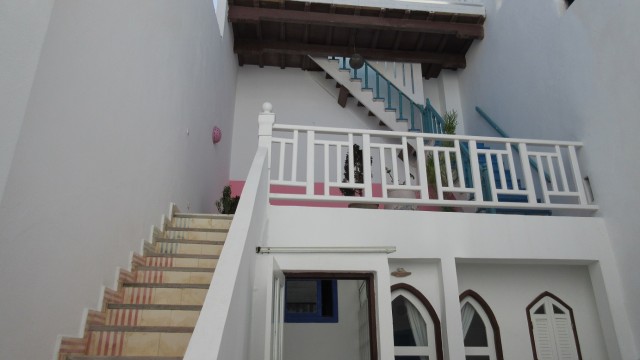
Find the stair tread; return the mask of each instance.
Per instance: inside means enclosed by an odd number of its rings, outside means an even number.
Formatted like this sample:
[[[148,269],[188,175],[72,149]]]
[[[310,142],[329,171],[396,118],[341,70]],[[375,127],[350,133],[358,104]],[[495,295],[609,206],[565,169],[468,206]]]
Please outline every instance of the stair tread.
[[[207,259],[219,259],[219,255],[215,255],[195,254],[169,254],[150,252],[146,252],[143,256],[150,257],[158,257],[179,258],[186,258]]]
[[[158,266],[152,266],[140,265],[136,267],[136,270],[141,271],[149,270],[160,271],[188,272],[214,272],[216,268],[209,268],[203,267],[205,268],[195,267],[180,267]]]
[[[194,232],[227,232],[230,230],[227,228],[222,229],[214,228],[201,228],[181,227],[177,227],[172,225],[168,225],[165,230],[170,231]]]
[[[156,237],[155,239],[154,237],[155,243],[174,243],[191,244],[214,245],[224,245],[225,241],[217,240],[198,240],[182,239],[162,238]]]
[[[110,356],[88,355],[70,355],[66,358],[69,360],[182,360],[184,357],[178,357],[156,356]]]
[[[193,311],[199,311],[203,308],[201,305],[184,305],[162,304],[121,304],[109,303],[107,306],[108,309],[125,309],[148,310],[170,310]]]
[[[88,331],[120,332],[148,332],[153,333],[157,332],[168,333],[193,333],[195,327],[168,326],[132,326],[110,325],[89,325],[87,328]]]
[[[145,283],[131,282],[123,283],[123,287],[151,288],[175,288],[180,289],[184,288],[205,289],[209,288],[210,284],[200,284],[178,283]]]
[[[196,218],[215,219],[232,220],[234,216],[235,215],[218,214],[196,213],[176,213],[171,217],[176,218]]]

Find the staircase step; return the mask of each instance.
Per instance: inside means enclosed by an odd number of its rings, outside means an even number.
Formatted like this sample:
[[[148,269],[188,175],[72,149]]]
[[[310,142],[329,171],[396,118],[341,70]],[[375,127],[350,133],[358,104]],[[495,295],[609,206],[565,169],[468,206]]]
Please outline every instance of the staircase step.
[[[166,230],[169,231],[193,232],[206,232],[223,233],[227,233],[229,229],[208,228],[203,228],[205,227],[200,228],[192,227],[193,228],[187,227],[179,227],[171,225],[167,226]]]
[[[159,326],[182,327],[194,327],[200,314],[200,310],[175,310],[153,309],[109,309],[107,312],[107,317],[105,325],[112,326]]]
[[[134,332],[157,333],[193,333],[194,327],[163,326],[121,326],[99,325],[89,325],[86,330],[90,331],[103,332]]]
[[[174,228],[203,229],[209,229],[228,230],[231,224],[232,219],[228,218],[192,217],[173,217],[171,221],[170,227]]]
[[[148,310],[167,310],[190,311],[200,311],[203,307],[200,305],[184,305],[162,304],[119,304],[111,303],[106,307],[109,309],[125,309]]]
[[[151,331],[127,331],[109,330],[107,329],[119,327],[104,327],[105,331],[91,331],[88,351],[88,355],[99,356],[144,356],[152,360],[156,356],[184,356],[187,347],[194,328],[176,328],[171,332],[162,331],[168,328],[156,328]],[[127,330],[134,330],[131,327]]]
[[[208,269],[214,268],[217,264],[218,259],[207,259],[190,257],[178,258],[180,257],[162,256],[155,257],[151,256],[147,256],[145,259],[146,266],[159,267],[194,267]]]
[[[123,283],[122,287],[146,288],[163,288],[170,289],[168,288],[175,289],[208,289],[210,284],[206,284],[176,283],[153,283],[143,282],[141,283]]]
[[[200,240],[221,241],[225,241],[227,236],[227,231],[213,232],[182,231],[165,231],[162,238],[181,240]]]
[[[211,268],[189,267],[180,267],[158,266],[137,266],[136,269],[138,271],[157,271],[180,272],[200,272],[213,273],[216,268]]]
[[[155,238],[154,239],[154,243],[172,243],[191,244],[214,245],[224,245],[224,241],[216,240],[198,240],[180,239],[176,239],[157,237]]]
[[[171,304],[180,305],[202,305],[208,289],[192,288],[160,288],[138,287],[124,287],[123,303],[128,304],[162,304],[167,305]]]
[[[213,274],[212,272],[204,272],[200,271],[196,272],[176,271],[170,269],[154,270],[144,270],[138,269],[134,274],[136,283],[149,283],[162,284],[173,283],[196,284],[210,284]]]
[[[174,254],[211,255],[218,255],[222,252],[223,245],[207,244],[195,244],[171,242],[161,242],[153,245],[152,248],[154,253],[163,254]]]
[[[155,356],[102,356],[80,355],[69,355],[66,360],[181,360],[184,358],[181,356],[177,357]]]

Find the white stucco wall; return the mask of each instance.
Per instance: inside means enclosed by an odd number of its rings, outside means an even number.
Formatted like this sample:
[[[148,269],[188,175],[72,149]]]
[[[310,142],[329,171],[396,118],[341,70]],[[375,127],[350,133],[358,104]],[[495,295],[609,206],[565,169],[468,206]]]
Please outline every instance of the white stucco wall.
[[[502,347],[505,359],[518,359],[533,358],[526,308],[536,297],[545,291],[549,291],[567,303],[573,310],[583,360],[608,359],[587,266],[521,265],[470,264],[462,263],[457,265],[458,284],[460,293],[469,289],[475,291],[488,303],[496,318],[501,333]]]
[[[288,360],[304,359],[311,360],[322,360],[326,359],[345,360],[359,359],[359,347],[358,312],[359,308],[358,285],[357,280],[338,280],[338,323],[284,323],[283,359]]]
[[[524,266],[534,264],[567,265],[588,265],[599,318],[609,359],[628,359],[633,347],[625,339],[630,335],[625,331],[626,321],[616,264],[611,251],[604,221],[599,218],[555,217],[405,211],[389,211],[354,209],[271,206],[268,233],[263,246],[395,246],[397,251],[389,256],[390,264],[398,264],[410,259],[439,259],[442,285],[441,309],[445,358],[456,359],[464,356],[459,301],[457,262],[461,260],[500,264],[506,262]],[[309,266],[322,263],[322,259],[299,258]],[[381,346],[391,346],[392,338],[380,336]],[[422,284],[424,291],[435,286],[433,279],[432,285]],[[352,255],[352,261],[359,260],[358,255]]]
[[[3,0],[0,4],[0,114],[1,119],[0,124],[0,202],[3,196],[15,149],[24,117],[42,46],[45,37],[54,0]]]
[[[640,54],[640,39],[632,35],[637,29],[636,15],[640,9],[640,2],[617,0],[604,2],[595,0],[577,0],[567,11],[558,5],[562,1],[486,1],[487,17],[484,40],[474,43],[467,55],[467,69],[460,71],[460,82],[468,133],[492,133],[472,108],[479,104],[510,136],[519,137],[576,140],[583,141],[584,176],[589,176],[600,211],[599,215],[604,217],[621,274],[628,317],[635,335],[630,345],[640,344],[640,309],[637,305],[640,294],[637,260],[640,256],[640,244],[637,240],[640,225],[633,210],[640,201],[640,193],[634,190],[640,178],[640,168],[634,165],[640,148],[637,136],[640,131],[640,124],[636,119],[640,110],[640,76],[636,60]],[[638,359],[637,351],[629,358]]]
[[[246,179],[250,163],[257,146],[257,138],[258,130],[257,115],[265,101],[272,103],[277,124],[318,126],[348,128],[384,130],[378,125],[379,121],[376,117],[369,117],[365,108],[356,106],[353,98],[349,99],[346,109],[339,106],[336,97],[317,82],[318,77],[324,83],[324,73],[302,71],[298,69],[260,68],[256,66],[244,66],[239,68],[235,107],[231,172],[231,180],[242,180]],[[330,92],[337,92],[332,83],[328,83]]]
[[[96,307],[101,285],[114,286],[116,266],[129,267],[129,251],[141,249],[141,240],[174,200],[183,211],[209,211],[228,179],[236,68],[229,31],[221,39],[210,0],[178,1],[166,0],[112,1],[57,0],[54,6],[0,209],[0,283],[3,287],[0,304],[0,359],[44,359],[51,358],[58,334],[78,336],[83,307]],[[214,146],[211,141],[211,129],[215,124],[223,130],[223,141]]]

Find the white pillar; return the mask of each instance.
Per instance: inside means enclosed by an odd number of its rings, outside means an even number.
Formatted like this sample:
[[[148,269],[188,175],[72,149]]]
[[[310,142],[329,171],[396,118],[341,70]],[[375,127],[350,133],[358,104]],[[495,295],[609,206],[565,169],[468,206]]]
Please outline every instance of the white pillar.
[[[443,344],[445,359],[456,360],[465,358],[464,344],[460,306],[459,295],[459,291],[455,258],[442,258],[441,263],[441,267],[443,290],[443,298],[444,310],[442,318],[443,330]]]

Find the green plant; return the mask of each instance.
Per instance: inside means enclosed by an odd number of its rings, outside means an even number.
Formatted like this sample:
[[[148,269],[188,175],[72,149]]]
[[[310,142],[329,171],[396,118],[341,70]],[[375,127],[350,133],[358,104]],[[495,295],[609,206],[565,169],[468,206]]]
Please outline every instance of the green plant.
[[[360,184],[364,183],[364,173],[363,152],[359,145],[353,143],[353,152],[354,174],[354,183]],[[340,188],[341,193],[345,196],[363,196],[363,189],[344,188]],[[345,159],[343,170],[344,168],[342,183],[349,183],[349,152]],[[373,161],[372,157],[370,161]]]
[[[221,214],[235,214],[240,198],[240,196],[231,196],[231,187],[228,185],[223,188],[222,197],[215,203],[218,210]]]
[[[443,134],[455,135],[458,124],[457,118],[459,116],[455,110],[451,110],[444,113],[442,126]],[[430,153],[427,157],[427,179],[430,184],[435,184],[436,180],[436,176],[434,162],[434,154]],[[443,156],[438,156],[439,159],[440,175],[442,183],[446,184],[448,179],[447,177],[446,160]],[[450,163],[452,167],[452,173],[453,181],[457,180],[458,176],[455,164],[456,164],[456,159],[454,154],[450,154]],[[454,145],[453,141],[446,140],[440,142],[440,147],[453,147]]]
[[[394,182],[394,178],[392,174],[392,170],[388,168],[384,168],[386,169],[386,173],[389,177],[392,183]],[[406,178],[405,180],[399,183],[399,185],[406,185]],[[415,179],[414,175],[410,173],[409,172],[410,177],[412,180]]]

